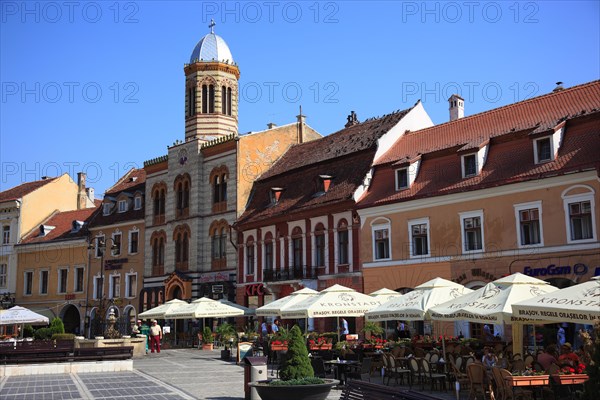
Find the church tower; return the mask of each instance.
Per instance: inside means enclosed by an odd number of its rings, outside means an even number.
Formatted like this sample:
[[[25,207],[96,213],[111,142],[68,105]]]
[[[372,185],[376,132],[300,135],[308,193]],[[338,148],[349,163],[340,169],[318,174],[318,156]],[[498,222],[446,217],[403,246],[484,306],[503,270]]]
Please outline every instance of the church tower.
[[[185,91],[185,141],[196,139],[203,141],[209,141],[226,135],[237,134],[238,128],[238,101],[239,97],[238,84],[240,73],[238,68],[234,61],[228,46],[222,38],[214,33],[215,24],[212,20],[209,26],[210,32],[200,40],[193,50],[189,64],[185,64],[184,71],[186,76]]]

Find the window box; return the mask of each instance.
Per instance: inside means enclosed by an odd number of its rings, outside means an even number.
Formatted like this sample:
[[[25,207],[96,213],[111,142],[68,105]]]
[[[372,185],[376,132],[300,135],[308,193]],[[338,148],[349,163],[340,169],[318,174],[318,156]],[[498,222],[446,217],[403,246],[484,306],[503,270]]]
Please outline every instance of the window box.
[[[560,375],[553,375],[552,377],[554,381],[558,384],[563,385],[568,385],[581,384],[587,381],[590,377],[586,374],[562,374]]]
[[[531,375],[529,376],[514,376],[506,377],[509,386],[515,387],[522,386],[545,386],[549,384],[549,375]]]

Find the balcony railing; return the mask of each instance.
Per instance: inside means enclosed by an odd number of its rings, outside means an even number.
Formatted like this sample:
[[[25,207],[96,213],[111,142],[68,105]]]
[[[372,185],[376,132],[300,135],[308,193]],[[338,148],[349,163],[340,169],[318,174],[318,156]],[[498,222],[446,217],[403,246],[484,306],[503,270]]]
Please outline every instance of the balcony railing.
[[[286,269],[281,270],[265,269],[263,271],[263,282],[270,282],[287,281],[294,280],[313,279],[317,279],[319,272],[319,268],[314,266],[301,266],[297,267],[289,267]]]

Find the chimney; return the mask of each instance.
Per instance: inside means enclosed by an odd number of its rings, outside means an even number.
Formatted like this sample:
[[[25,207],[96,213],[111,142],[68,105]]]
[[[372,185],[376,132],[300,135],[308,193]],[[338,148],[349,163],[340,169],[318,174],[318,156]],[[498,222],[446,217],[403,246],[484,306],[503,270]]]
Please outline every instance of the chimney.
[[[453,121],[464,117],[464,99],[457,94],[453,94],[448,100],[449,101],[450,121]]]
[[[359,122],[357,118],[357,113],[356,115],[355,111],[351,111],[351,115],[350,113],[347,117],[347,123],[345,124],[345,128],[347,128],[351,126],[359,124]]]
[[[77,209],[82,210],[80,209],[85,209],[87,204],[86,181],[86,174],[80,171],[77,175],[78,192],[77,197]]]
[[[270,121],[267,125],[267,126],[269,130],[275,128],[273,127],[277,127],[277,125],[275,123],[271,122]]]
[[[302,114],[302,108],[300,105],[300,111],[299,115],[296,116],[297,120],[298,131],[297,133],[298,137],[297,138],[297,143],[299,144],[303,143],[303,125],[305,124],[306,116]]]
[[[94,188],[93,188],[89,187],[91,188],[86,188],[86,193],[89,200],[92,204],[94,204],[95,198],[95,193]]]
[[[558,92],[564,90],[563,83],[563,82],[558,81],[560,82],[556,82],[556,86],[557,85],[553,90],[553,92]]]

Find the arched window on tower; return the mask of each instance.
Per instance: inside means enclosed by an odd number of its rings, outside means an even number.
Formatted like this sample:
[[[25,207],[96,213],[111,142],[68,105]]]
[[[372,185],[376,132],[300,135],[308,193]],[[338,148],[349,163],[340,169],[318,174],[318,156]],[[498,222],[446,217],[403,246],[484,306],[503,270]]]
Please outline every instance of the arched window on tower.
[[[231,88],[227,88],[227,115],[231,116],[232,114],[232,90]]]
[[[215,112],[215,90],[214,85],[209,85],[209,94],[208,92],[209,97],[208,101],[209,111],[207,111],[211,114]]]
[[[175,244],[175,265],[177,270],[184,271],[188,270],[189,262],[189,248],[190,230],[187,225],[181,225],[176,227],[174,231],[173,237]]]
[[[196,114],[196,95],[195,86],[191,86],[193,87],[188,88],[188,113],[187,111],[188,116],[192,116]]]
[[[153,233],[151,237],[152,257],[152,276],[158,276],[164,274],[164,249],[166,238],[165,232],[161,230]]]
[[[202,113],[204,114],[208,113],[208,89],[207,85],[202,85]]]
[[[222,86],[221,95],[221,112],[224,116],[225,115],[227,114],[227,90],[226,86]]]
[[[223,165],[212,170],[210,176],[210,182],[212,186],[213,192],[213,201],[212,212],[221,212],[227,210],[227,182],[229,175],[228,170],[226,166]]]
[[[153,221],[155,225],[160,224],[164,224],[165,220],[165,213],[166,191],[166,185],[162,182],[156,184],[153,188],[152,192],[153,210]]]
[[[223,220],[219,220],[212,223],[209,229],[209,233],[211,238],[211,265],[213,270],[217,270],[226,268],[226,249],[227,237],[228,223]]]
[[[175,179],[174,187],[176,194],[176,218],[184,218],[189,216],[189,208],[190,186],[190,178],[188,174],[180,175]]]
[[[220,178],[218,175],[213,177],[213,203],[215,204],[220,202],[220,192],[221,194],[220,185]]]

